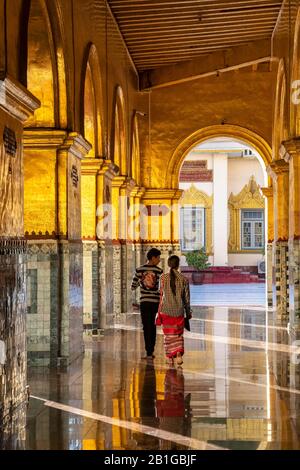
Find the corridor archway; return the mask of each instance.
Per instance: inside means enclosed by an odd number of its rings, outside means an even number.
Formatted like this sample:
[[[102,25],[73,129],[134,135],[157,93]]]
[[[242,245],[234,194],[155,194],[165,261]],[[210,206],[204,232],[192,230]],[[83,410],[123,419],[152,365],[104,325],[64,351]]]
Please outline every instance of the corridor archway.
[[[179,175],[182,164],[186,156],[193,147],[209,139],[220,137],[229,137],[233,139],[241,140],[255,149],[261,157],[266,167],[272,162],[272,151],[269,143],[261,136],[246,128],[234,125],[225,124],[223,125],[215,125],[206,127],[196,131],[188,136],[181,142],[179,144],[173,153],[168,164],[166,174],[166,179],[167,187],[174,188],[178,188]]]
[[[207,255],[210,269],[200,281],[206,285],[221,284],[229,284],[227,291],[232,292],[231,299],[234,305],[239,299],[242,304],[248,302],[243,297],[248,297],[249,305],[257,305],[264,306],[266,302],[265,288],[263,278],[266,274],[267,244],[272,242],[272,201],[269,205],[264,195],[269,182],[266,167],[271,159],[271,151],[267,143],[250,132],[238,128],[238,138],[232,135],[232,126],[226,126],[225,136],[221,135],[224,125],[217,128],[209,128],[191,136],[177,148],[177,161],[173,160],[173,179],[179,168],[177,184],[183,195],[179,203],[179,237],[183,263],[187,266],[188,253],[203,249]],[[247,296],[234,297],[234,292],[237,288],[236,284],[240,284],[247,293]],[[186,273],[193,283],[192,268],[186,267]],[[227,293],[222,301],[230,303]],[[268,282],[268,290],[272,291],[272,283]],[[200,133],[200,143],[195,142]],[[218,136],[212,135],[217,130]],[[211,288],[212,296],[215,288]],[[204,134],[209,135],[206,140]]]

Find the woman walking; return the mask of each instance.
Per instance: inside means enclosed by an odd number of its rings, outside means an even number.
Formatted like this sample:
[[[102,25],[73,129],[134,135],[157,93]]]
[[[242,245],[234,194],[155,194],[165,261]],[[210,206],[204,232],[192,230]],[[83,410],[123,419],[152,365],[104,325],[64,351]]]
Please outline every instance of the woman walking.
[[[183,363],[182,357],[184,353],[184,341],[183,337],[184,327],[184,317],[191,318],[192,314],[190,306],[190,295],[189,284],[187,280],[179,271],[180,260],[178,256],[174,255],[168,259],[168,265],[170,268],[170,272],[161,276],[160,301],[158,312],[156,320],[156,325],[163,325],[165,353],[170,365],[174,364],[175,357],[178,366]]]

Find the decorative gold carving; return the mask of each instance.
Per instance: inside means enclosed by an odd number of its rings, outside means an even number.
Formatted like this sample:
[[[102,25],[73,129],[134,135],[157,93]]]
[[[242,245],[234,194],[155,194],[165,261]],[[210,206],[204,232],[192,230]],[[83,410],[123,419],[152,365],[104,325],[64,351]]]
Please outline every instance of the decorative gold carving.
[[[204,192],[196,188],[193,183],[188,190],[184,191],[183,195],[179,202],[181,207],[188,206],[188,205],[201,207],[205,208],[205,229],[206,233],[205,240],[205,247],[207,255],[212,255],[213,250],[212,245],[212,214],[213,200],[213,196],[209,196]]]
[[[238,195],[231,194],[229,198],[228,205],[230,212],[230,232],[228,245],[228,249],[230,253],[245,252],[241,248],[241,209],[265,209],[265,203],[259,186],[256,182],[254,176],[252,176],[248,184],[244,186],[244,187]]]

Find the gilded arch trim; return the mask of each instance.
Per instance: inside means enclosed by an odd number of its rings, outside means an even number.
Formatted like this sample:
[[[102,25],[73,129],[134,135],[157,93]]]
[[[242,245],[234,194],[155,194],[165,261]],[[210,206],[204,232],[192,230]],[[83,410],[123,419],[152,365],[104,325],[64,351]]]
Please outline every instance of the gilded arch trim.
[[[104,151],[103,144],[104,140],[103,135],[103,98],[102,87],[101,72],[99,58],[96,46],[91,42],[88,47],[88,51],[87,60],[85,61],[84,68],[82,96],[82,134],[85,135],[85,127],[86,105],[85,98],[86,88],[88,85],[88,80],[91,79],[91,88],[93,103],[92,102],[94,113],[94,138],[95,146],[94,151],[95,157],[104,156]]]
[[[261,156],[266,167],[272,162],[272,154],[271,147],[264,138],[250,130],[239,126],[226,124],[224,125],[217,125],[206,127],[197,131],[189,136],[182,142],[179,145],[174,152],[167,167],[166,182],[167,187],[172,188],[178,188],[180,170],[183,162],[188,153],[198,144],[209,139],[217,137],[229,137],[243,141],[252,146]]]
[[[273,121],[273,160],[279,159],[279,150],[280,146],[283,141],[287,140],[288,135],[287,122],[287,106],[286,91],[287,93],[286,68],[284,60],[285,59],[281,59],[278,66],[276,90],[275,105]]]
[[[228,245],[228,253],[245,253],[245,250],[242,250],[241,245],[241,209],[265,209],[265,203],[264,198],[256,181],[254,176],[252,176],[248,184],[246,184],[239,194],[235,195],[231,194],[228,201],[228,206],[230,214],[230,231]],[[251,250],[252,254],[256,250]]]
[[[113,162],[119,167],[120,171],[120,175],[126,176],[128,169],[127,154],[127,148],[126,143],[127,143],[125,103],[124,95],[121,86],[117,86],[115,93],[113,123],[112,153],[113,157]]]
[[[139,135],[138,122],[137,113],[135,112],[133,117],[132,130],[131,156],[131,175],[132,177],[135,181],[138,187],[141,183],[141,169],[140,152]]]

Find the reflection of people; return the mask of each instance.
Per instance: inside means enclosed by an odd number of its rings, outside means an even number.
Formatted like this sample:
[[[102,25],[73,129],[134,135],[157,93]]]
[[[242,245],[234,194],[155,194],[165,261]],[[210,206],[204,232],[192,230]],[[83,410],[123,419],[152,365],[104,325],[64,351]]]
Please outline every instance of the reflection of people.
[[[177,360],[177,366],[183,363],[182,357],[184,353],[184,341],[183,337],[184,327],[184,317],[185,313],[188,319],[192,317],[190,305],[190,295],[189,284],[186,278],[178,271],[180,260],[178,256],[174,255],[169,258],[168,263],[170,269],[170,273],[161,276],[160,300],[159,309],[156,321],[156,325],[162,325],[163,329],[164,337],[165,352],[170,365],[173,365],[175,357]]]
[[[151,364],[148,360],[145,364],[141,365],[139,369],[140,379],[139,389],[137,398],[139,399],[139,423],[146,426],[150,426],[152,428],[158,428],[159,422],[156,411],[156,401],[157,391],[156,374],[153,362]],[[147,449],[156,450],[159,442],[156,436],[149,435],[142,433],[134,433],[134,438],[136,442],[136,450]]]
[[[166,373],[164,385],[164,398],[156,402],[157,415],[160,421],[160,429],[185,436],[189,437],[191,433],[191,405],[190,407],[191,394],[185,395],[184,375],[181,367],[177,368],[169,368]],[[165,442],[161,444],[161,449],[169,450],[172,449],[178,449],[178,444],[173,444],[170,442]]]
[[[156,330],[155,319],[158,309],[160,296],[159,291],[159,280],[163,270],[157,266],[160,262],[160,258],[161,252],[153,247],[147,254],[148,263],[136,269],[136,271],[132,282],[131,289],[134,290],[140,287],[141,292],[140,307],[142,321],[144,334],[145,347],[147,356],[144,358],[152,360],[154,351],[156,339]]]
[[[166,373],[164,388],[164,400],[157,400],[156,404],[158,417],[183,417],[185,414],[184,389],[184,376],[181,368],[179,369],[169,368]]]
[[[147,363],[144,372],[143,382],[141,391],[140,402],[140,413],[142,418],[156,418],[156,410],[155,406],[156,400],[156,374],[153,365]]]

